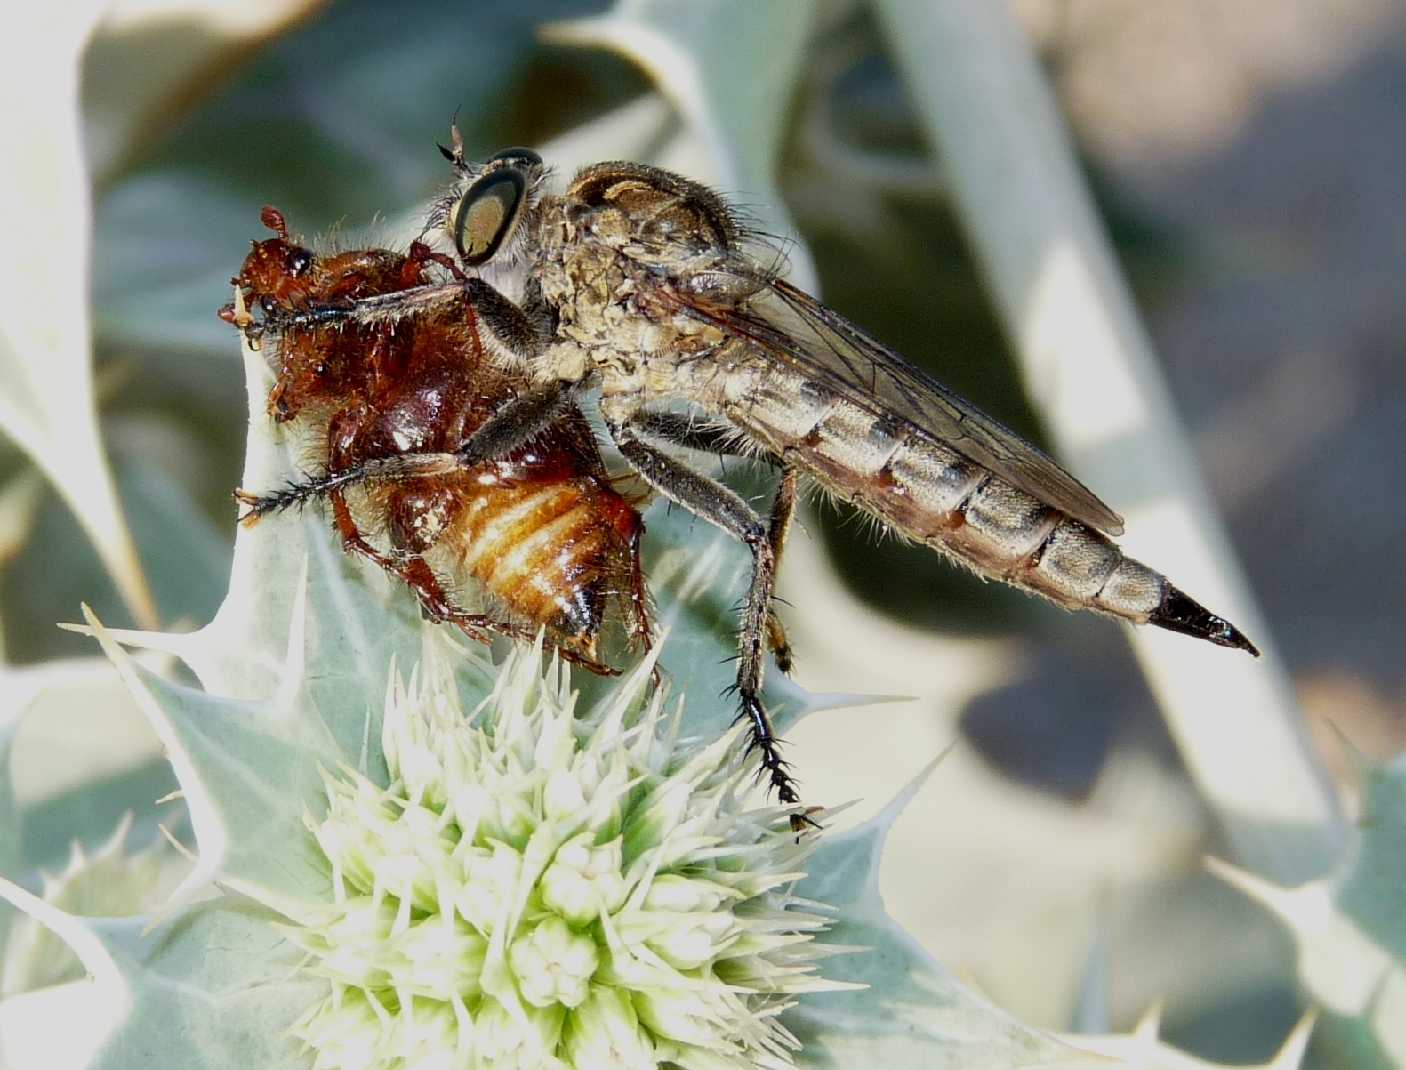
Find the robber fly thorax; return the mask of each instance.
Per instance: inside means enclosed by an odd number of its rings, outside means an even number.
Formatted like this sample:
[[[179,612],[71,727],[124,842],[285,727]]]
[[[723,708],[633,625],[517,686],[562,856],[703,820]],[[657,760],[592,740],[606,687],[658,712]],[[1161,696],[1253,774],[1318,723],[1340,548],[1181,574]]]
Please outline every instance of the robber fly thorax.
[[[1122,554],[1111,539],[1122,532],[1122,519],[1056,462],[821,302],[788,284],[720,196],[688,178],[641,164],[609,161],[579,170],[559,196],[545,193],[542,159],[529,149],[506,149],[479,166],[466,162],[456,130],[454,148],[443,150],[461,178],[431,212],[426,228],[452,243],[457,264],[449,281],[392,297],[306,311],[302,319],[374,321],[410,316],[468,296],[492,359],[515,368],[535,389],[505,406],[454,454],[408,456],[309,481],[270,509],[354,480],[420,478],[498,456],[554,420],[588,388],[597,389],[605,427],[627,464],[654,490],[747,544],[754,566],[741,611],[736,691],[763,768],[782,802],[798,801],[759,695],[768,636],[783,668],[790,657],[771,609],[775,572],[784,549],[800,475],[900,533],[977,572],[1057,602],[1258,654],[1240,630],[1187,596],[1158,572]],[[675,446],[759,457],[782,473],[769,516],[760,516],[740,496],[669,452]],[[515,303],[473,272],[506,263],[526,267],[524,290]]]
[[[720,328],[689,314],[676,303],[659,297],[660,279],[687,280],[694,299],[735,303],[760,289],[763,272],[752,263],[745,277],[737,273],[740,234],[724,204],[705,190],[658,169],[627,163],[607,163],[588,168],[576,176],[567,197],[549,200],[538,209],[538,247],[532,261],[544,302],[557,313],[556,339],[545,350],[533,373],[539,378],[575,382],[592,373],[600,387],[602,415],[610,422],[625,423],[639,410],[683,398],[702,410],[717,410],[744,394],[766,370],[765,362],[752,359]],[[634,193],[618,205],[601,206],[603,196],[619,200],[623,183]]]

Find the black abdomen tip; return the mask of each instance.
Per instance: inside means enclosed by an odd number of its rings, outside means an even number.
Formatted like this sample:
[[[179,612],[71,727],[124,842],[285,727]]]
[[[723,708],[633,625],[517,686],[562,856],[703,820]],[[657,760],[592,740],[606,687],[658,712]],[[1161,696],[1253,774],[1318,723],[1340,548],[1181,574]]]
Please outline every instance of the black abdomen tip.
[[[1223,618],[1212,613],[1178,589],[1169,584],[1161,605],[1149,616],[1148,623],[1205,640],[1221,646],[1245,650],[1255,656],[1260,656],[1259,650],[1233,625]]]

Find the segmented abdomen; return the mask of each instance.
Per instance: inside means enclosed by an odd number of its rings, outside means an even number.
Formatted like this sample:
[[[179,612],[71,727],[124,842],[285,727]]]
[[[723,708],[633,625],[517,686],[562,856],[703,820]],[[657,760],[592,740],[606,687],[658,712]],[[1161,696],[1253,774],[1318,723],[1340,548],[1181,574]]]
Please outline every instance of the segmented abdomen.
[[[830,492],[872,514],[898,532],[939,550],[981,574],[1032,591],[1070,608],[1091,608],[1138,623],[1153,622],[1174,589],[1161,574],[1126,556],[1103,535],[1010,484],[951,448],[929,439],[896,420],[878,417],[817,384],[773,367],[752,377],[745,397],[733,396],[724,406],[725,414],[780,456],[809,473]]]
[[[625,589],[623,573],[628,572],[632,539],[639,526],[638,515],[623,498],[588,477],[565,479],[532,479],[461,489],[459,505],[438,545],[457,557],[459,565],[516,617],[592,646],[610,596]]]

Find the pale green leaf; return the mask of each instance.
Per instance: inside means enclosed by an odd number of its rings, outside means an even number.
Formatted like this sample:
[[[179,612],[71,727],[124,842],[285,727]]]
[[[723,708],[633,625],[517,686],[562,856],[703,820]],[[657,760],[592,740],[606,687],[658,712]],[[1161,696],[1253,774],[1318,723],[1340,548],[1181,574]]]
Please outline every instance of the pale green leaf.
[[[808,864],[810,875],[801,883],[798,893],[833,908],[836,918],[828,939],[866,950],[836,959],[826,967],[826,977],[867,985],[863,991],[809,996],[786,1019],[805,1045],[806,1066],[843,1068],[874,1064],[897,1070],[911,1068],[975,1068],[1001,1070],[1028,1067],[1106,1068],[1118,1065],[1098,1056],[1087,1056],[1048,1035],[1025,1026],[956,980],[886,914],[879,889],[880,858],[889,829],[938,763],[932,763],[874,818],[843,834],[826,838]],[[941,860],[933,860],[934,879],[939,879]]]
[[[50,1070],[82,1070],[89,1066],[101,1040],[103,1026],[112,1014],[111,989],[97,985],[85,979],[0,999],[0,1070],[20,1070],[33,1064],[33,1052],[42,1052],[43,1065]],[[0,907],[0,918],[11,908],[6,904]],[[75,1021],[84,1023],[84,1029],[72,1028]]]
[[[0,126],[5,144],[23,149],[9,154],[7,195],[0,199],[0,227],[13,254],[0,259],[0,429],[22,448],[61,493],[98,550],[138,622],[155,624],[155,610],[113,486],[98,432],[91,375],[88,281],[90,197],[82,150],[78,98],[80,54],[102,8],[91,1],[55,7],[22,5],[8,12],[7,35],[24,44],[26,62],[6,63],[0,70]]]
[[[47,904],[0,879],[0,896],[39,919],[75,951],[92,978],[84,984],[101,995],[90,1003],[61,1001],[51,1011],[89,1005],[80,1029],[54,1012],[20,1029],[3,1031],[15,1039],[0,1041],[0,1066],[34,1066],[37,1051],[54,1052],[69,1061],[43,1064],[91,1068],[168,1068],[306,1070],[307,1061],[286,1031],[293,1018],[319,994],[322,986],[295,977],[300,953],[277,933],[268,910],[230,896],[199,904],[153,926],[149,918],[81,919]],[[37,1002],[23,997],[0,1003],[0,1024]]]
[[[1121,275],[1047,80],[1009,4],[972,0],[876,0],[875,7],[914,105],[933,144],[941,151],[956,211],[964,224],[1032,393],[1072,469],[1127,516],[1137,558],[1177,564],[1174,580],[1241,624],[1268,653],[1259,663],[1148,627],[1127,632],[1189,768],[1244,861],[1258,871],[1292,882],[1320,872],[1342,837],[1342,814],[1305,734],[1289,683],[1226,540],[1125,280]]]
[[[83,102],[87,155],[98,185],[149,142],[162,134],[212,88],[220,69],[234,63],[255,43],[319,6],[317,0],[132,0],[110,4],[84,55]]]
[[[60,870],[42,873],[43,900],[55,907],[84,917],[120,917],[144,913],[157,905],[176,884],[190,863],[163,839],[151,839],[144,848],[133,847],[133,814],[127,811],[107,838],[90,851],[76,841],[71,845],[67,862]],[[34,917],[26,917],[11,932],[9,942],[0,955],[0,993],[9,996],[76,980],[83,975],[81,966],[64,943]]]
[[[270,701],[258,702],[227,698],[169,682],[138,665],[90,615],[89,623],[153,726],[180,781],[199,851],[197,865],[174,895],[178,902],[194,895],[216,880],[242,890],[258,889],[263,901],[289,904],[326,899],[330,886],[326,868],[302,824],[303,813],[323,805],[321,770],[356,764],[358,752],[342,750],[325,718],[341,716],[364,725],[367,717],[364,707],[351,713],[320,710],[308,700],[297,652],[290,659],[294,664],[280,677],[280,690]],[[294,643],[302,629],[294,625]]]
[[[1406,758],[1405,754],[1382,766],[1362,765],[1362,814],[1354,834],[1327,878],[1284,889],[1227,864],[1212,861],[1213,870],[1271,910],[1289,928],[1297,947],[1301,986],[1321,1010],[1318,1044],[1335,1064],[1370,1069],[1406,1066]]]
[[[272,203],[284,211],[295,233],[324,237],[336,228],[365,229],[376,217],[422,201],[449,176],[434,142],[445,140],[455,109],[467,143],[479,154],[501,147],[499,98],[533,50],[532,10],[514,5],[470,5],[442,11],[435,17],[408,17],[393,5],[352,5],[327,8],[320,17],[268,43],[222,91],[217,105],[191,116],[152,159],[107,188],[98,207],[94,256],[94,311],[101,338],[134,351],[184,351],[192,361],[230,360],[232,332],[215,317],[250,239],[265,236],[258,219],[260,205]]]
[[[676,109],[703,151],[693,167],[667,157],[656,162],[714,183],[771,234],[786,240],[795,232],[775,184],[775,173],[790,107],[811,32],[815,9],[810,3],[755,3],[745,0],[698,3],[687,0],[619,0],[606,14],[548,26],[546,39],[564,43],[607,47],[626,55],[646,70]],[[799,247],[790,255],[793,280],[814,289],[814,272],[807,253]]]

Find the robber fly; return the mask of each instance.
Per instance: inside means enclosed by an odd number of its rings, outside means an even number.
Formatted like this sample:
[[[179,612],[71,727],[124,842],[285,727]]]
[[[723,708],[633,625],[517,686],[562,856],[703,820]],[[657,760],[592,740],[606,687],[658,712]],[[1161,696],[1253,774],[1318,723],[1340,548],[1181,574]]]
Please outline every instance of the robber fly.
[[[478,165],[467,161],[456,129],[448,157],[458,180],[432,210],[425,229],[452,241],[457,269],[447,281],[398,293],[306,309],[295,322],[399,323],[468,301],[492,359],[535,385],[506,404],[455,452],[398,455],[313,479],[255,507],[273,509],[356,482],[429,476],[472,468],[515,447],[559,419],[586,389],[598,389],[604,425],[627,462],[656,491],[747,544],[754,564],[742,609],[736,691],[764,772],[781,803],[798,801],[759,694],[775,571],[783,550],[800,474],[902,534],[977,572],[1075,609],[1087,609],[1258,654],[1246,636],[1146,566],[1123,555],[1108,537],[1122,533],[1122,519],[1052,459],[918,369],[853,323],[780,278],[769,255],[719,195],[685,177],[633,162],[605,162],[580,169],[560,196],[546,192],[541,158],[529,149],[506,149]],[[764,457],[782,473],[770,517],[763,518],[736,493],[683,463],[665,447],[676,445]],[[516,304],[471,271],[511,263],[526,269],[525,292]]]
[[[453,623],[478,640],[493,632],[532,637],[540,627],[564,656],[602,674],[615,672],[597,659],[597,642],[609,603],[617,602],[635,645],[649,647],[650,629],[639,552],[643,523],[633,503],[616,491],[604,467],[592,431],[579,409],[567,404],[553,423],[479,465],[411,481],[335,488],[328,495],[344,550],[372,562],[410,586],[432,619]],[[391,295],[425,285],[436,254],[417,242],[407,254],[372,248],[319,256],[289,240],[284,216],[270,206],[261,217],[276,236],[254,244],[235,280],[240,300],[220,312],[263,348],[276,377],[267,406],[275,422],[289,423],[318,467],[336,474],[401,454],[456,450],[495,412],[530,386],[520,373],[486,362],[467,295],[405,323],[295,325],[270,335],[269,327],[281,317],[321,305]],[[463,607],[469,593],[486,593],[492,612],[467,612]],[[239,491],[241,501],[258,503],[258,497]]]

